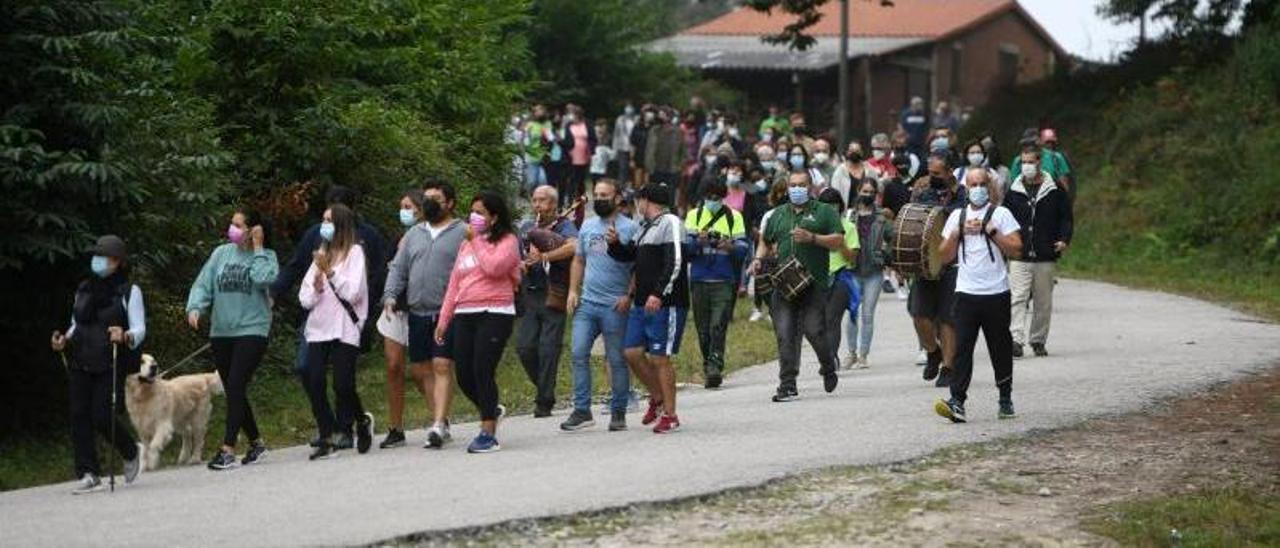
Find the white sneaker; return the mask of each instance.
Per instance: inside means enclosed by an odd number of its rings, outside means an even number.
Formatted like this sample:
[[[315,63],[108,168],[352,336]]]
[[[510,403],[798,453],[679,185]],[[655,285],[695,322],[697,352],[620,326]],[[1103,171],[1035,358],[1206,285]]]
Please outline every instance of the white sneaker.
[[[85,473],[76,485],[72,492],[75,495],[87,494],[104,490],[102,482],[97,476],[91,473]]]
[[[924,366],[928,364],[928,353],[924,350],[920,350],[920,351],[917,357],[916,364],[918,366]]]
[[[442,448],[445,443],[451,440],[451,435],[449,425],[446,421],[445,423],[438,423],[429,428],[427,434],[427,440],[423,447],[427,449],[437,449]]]
[[[131,484],[142,471],[142,460],[145,448],[141,443],[136,443],[137,452],[135,458],[124,463],[124,476],[125,484]]]
[[[854,367],[858,369],[869,369],[870,367],[869,363],[865,355],[859,355],[857,359],[856,363]]]
[[[896,295],[899,301],[907,301],[909,297],[907,289],[903,286],[899,286],[895,292]]]
[[[847,371],[853,369],[857,364],[857,358],[853,354],[849,354],[844,357],[841,364],[841,370]]]
[[[753,309],[753,310],[749,318],[749,322],[756,322],[760,320],[763,316],[762,312],[758,309]]]

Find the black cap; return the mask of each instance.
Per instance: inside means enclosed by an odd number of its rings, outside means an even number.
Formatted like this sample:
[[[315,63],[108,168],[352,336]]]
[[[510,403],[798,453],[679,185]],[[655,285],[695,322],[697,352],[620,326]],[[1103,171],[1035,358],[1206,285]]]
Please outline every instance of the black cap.
[[[642,199],[669,208],[671,200],[669,187],[664,184],[649,184],[640,189],[636,195],[636,199]]]
[[[122,239],[115,235],[103,235],[97,239],[96,244],[89,249],[89,253],[93,255],[98,255],[122,259],[126,257],[127,253],[127,248],[125,243]]]

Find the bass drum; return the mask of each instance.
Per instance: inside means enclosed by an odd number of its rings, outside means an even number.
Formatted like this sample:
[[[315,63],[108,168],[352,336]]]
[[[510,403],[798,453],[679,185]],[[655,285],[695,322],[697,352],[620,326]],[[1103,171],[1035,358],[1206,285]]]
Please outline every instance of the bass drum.
[[[890,265],[904,275],[931,280],[939,279],[943,269],[944,263],[940,248],[943,227],[946,220],[946,214],[944,208],[919,204],[907,204],[901,208],[894,222],[894,238],[891,246]]]

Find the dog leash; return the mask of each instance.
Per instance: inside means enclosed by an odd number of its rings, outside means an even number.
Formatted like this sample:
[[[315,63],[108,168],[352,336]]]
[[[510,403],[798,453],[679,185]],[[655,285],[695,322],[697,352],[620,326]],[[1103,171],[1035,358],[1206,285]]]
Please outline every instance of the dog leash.
[[[164,378],[169,373],[180,368],[210,348],[211,343],[206,343],[173,366],[163,371],[156,376],[159,378]]]

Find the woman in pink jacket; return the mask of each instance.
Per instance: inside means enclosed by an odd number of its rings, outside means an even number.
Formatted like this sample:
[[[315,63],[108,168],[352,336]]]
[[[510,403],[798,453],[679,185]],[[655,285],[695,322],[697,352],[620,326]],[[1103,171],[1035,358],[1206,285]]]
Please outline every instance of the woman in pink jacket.
[[[316,252],[299,291],[300,305],[309,311],[304,333],[308,345],[305,369],[307,392],[320,434],[320,442],[310,459],[314,460],[332,457],[339,446],[350,447],[350,432],[355,422],[357,436],[356,445],[360,453],[367,452],[372,441],[373,417],[363,409],[356,390],[356,360],[359,354],[360,337],[367,313],[367,286],[365,258],[362,246],[357,243],[355,214],[347,206],[336,204],[325,211],[320,231],[323,242]],[[336,417],[329,403],[326,381],[328,365],[333,367],[334,384],[337,409]]]
[[[495,434],[499,414],[499,394],[495,376],[497,367],[512,331],[515,317],[515,292],[520,280],[520,254],[509,208],[501,195],[483,190],[472,200],[468,237],[460,248],[449,281],[435,335],[437,342],[442,345],[451,323],[456,322],[452,346],[458,383],[467,398],[477,407],[481,417],[481,431],[468,448],[469,453],[487,453],[501,450]]]

